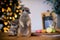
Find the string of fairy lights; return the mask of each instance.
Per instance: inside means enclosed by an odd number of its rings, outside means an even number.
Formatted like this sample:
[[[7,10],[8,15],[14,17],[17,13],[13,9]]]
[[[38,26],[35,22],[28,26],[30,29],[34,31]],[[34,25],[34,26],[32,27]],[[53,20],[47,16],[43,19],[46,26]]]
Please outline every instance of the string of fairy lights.
[[[4,23],[2,31],[3,30],[5,32],[6,32],[9,30],[10,26],[9,22],[10,24],[10,22],[15,20],[19,18],[20,15],[18,14],[22,13],[22,6],[20,5],[21,3],[21,1],[15,0],[0,0],[0,12],[1,16],[0,17],[2,21],[3,19],[3,25]],[[6,30],[7,30],[7,31],[6,31]]]

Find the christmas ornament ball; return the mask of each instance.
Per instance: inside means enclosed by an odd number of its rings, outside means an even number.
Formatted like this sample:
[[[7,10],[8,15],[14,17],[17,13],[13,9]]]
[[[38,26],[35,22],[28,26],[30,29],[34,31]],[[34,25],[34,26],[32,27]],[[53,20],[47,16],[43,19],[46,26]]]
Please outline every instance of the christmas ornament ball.
[[[48,33],[51,33],[52,31],[52,27],[51,29],[50,27],[46,29],[47,34]]]
[[[44,29],[43,28],[42,33],[46,33],[46,30]]]

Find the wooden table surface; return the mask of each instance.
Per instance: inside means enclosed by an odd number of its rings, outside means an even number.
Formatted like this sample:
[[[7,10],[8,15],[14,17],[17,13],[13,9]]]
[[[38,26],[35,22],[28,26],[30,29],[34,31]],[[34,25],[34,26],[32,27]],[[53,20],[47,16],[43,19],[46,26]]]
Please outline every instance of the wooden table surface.
[[[10,37],[5,34],[1,33],[0,34],[0,40],[60,40],[60,36],[54,37],[53,38],[50,34],[50,37],[48,34],[48,36],[44,34],[38,36],[34,36],[26,37],[19,37],[13,36],[15,37],[11,36]]]

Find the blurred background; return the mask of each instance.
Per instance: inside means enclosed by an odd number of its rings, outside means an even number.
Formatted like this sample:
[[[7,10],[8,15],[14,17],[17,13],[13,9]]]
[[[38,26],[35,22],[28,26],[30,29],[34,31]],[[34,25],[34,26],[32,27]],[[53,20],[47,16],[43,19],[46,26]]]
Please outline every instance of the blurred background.
[[[43,29],[41,28],[43,27],[42,20],[42,14],[41,16],[42,12],[46,12],[48,10],[53,11],[54,9],[53,8],[53,4],[52,3],[45,0],[20,0],[23,2],[21,3],[25,5],[24,6],[28,7],[30,9],[31,15],[30,13],[31,20],[32,26],[31,24],[32,28],[31,26],[31,31],[34,32],[37,30]]]

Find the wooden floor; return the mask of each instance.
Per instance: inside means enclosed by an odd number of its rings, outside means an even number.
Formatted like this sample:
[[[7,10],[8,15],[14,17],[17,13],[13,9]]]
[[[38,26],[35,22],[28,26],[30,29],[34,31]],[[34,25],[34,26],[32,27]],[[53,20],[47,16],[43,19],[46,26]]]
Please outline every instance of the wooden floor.
[[[13,36],[15,37],[11,36],[10,37],[5,35],[6,34],[1,34],[0,32],[0,40],[60,40],[60,36],[58,37],[51,37],[43,36],[39,35],[41,36],[36,36],[24,37],[17,37]]]
[[[44,37],[36,36],[32,36],[30,37],[6,37],[0,38],[0,40],[60,40],[60,38],[52,38]]]

